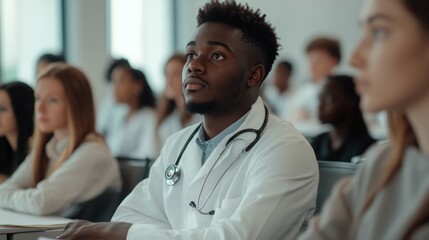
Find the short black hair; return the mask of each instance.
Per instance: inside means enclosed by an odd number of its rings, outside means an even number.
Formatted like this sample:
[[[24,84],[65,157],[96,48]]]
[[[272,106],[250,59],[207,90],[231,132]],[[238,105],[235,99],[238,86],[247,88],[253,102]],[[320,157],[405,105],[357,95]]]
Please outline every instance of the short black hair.
[[[278,53],[280,47],[277,36],[272,25],[265,20],[266,15],[261,13],[259,9],[255,10],[251,9],[248,4],[242,5],[244,4],[237,3],[233,0],[228,0],[221,2],[218,0],[212,0],[199,9],[197,20],[199,26],[207,22],[217,22],[227,24],[240,29],[243,33],[243,39],[251,45],[256,47],[259,50],[263,57],[262,61],[265,68],[265,73],[264,80],[270,71]]]
[[[294,72],[293,71],[293,64],[292,66],[291,62],[284,60],[283,60],[279,62],[278,65],[283,67],[287,69],[289,72],[290,73]]]
[[[58,54],[46,53],[44,54],[43,54],[38,58],[37,63],[40,63],[41,61],[45,61],[49,63],[59,62],[66,63],[66,60],[63,54]]]
[[[106,78],[107,82],[111,82],[112,80],[112,74],[115,68],[116,69],[118,67],[122,67],[131,68],[131,66],[128,60],[124,58],[121,58],[117,59],[112,59],[106,71]]]

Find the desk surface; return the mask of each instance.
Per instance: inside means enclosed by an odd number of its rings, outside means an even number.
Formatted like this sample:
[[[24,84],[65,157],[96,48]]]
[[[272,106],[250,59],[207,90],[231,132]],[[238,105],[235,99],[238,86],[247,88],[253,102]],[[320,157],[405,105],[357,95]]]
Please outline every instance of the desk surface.
[[[28,214],[20,213],[4,209],[0,209],[0,226],[9,226],[13,225],[22,226],[34,227],[50,225],[66,224],[73,220],[54,216],[39,216]]]
[[[52,216],[38,216],[27,214],[20,213],[4,209],[0,209],[0,237],[19,234],[30,233],[40,233],[37,235],[43,236],[42,232],[43,233],[53,229],[63,229],[65,224],[73,220],[64,218]]]

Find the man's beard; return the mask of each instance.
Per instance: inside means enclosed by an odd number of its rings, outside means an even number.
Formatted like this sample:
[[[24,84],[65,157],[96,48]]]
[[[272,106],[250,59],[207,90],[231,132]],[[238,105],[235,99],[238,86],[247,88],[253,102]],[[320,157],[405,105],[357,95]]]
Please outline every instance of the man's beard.
[[[197,114],[205,114],[209,113],[214,109],[217,104],[214,102],[210,102],[206,103],[186,103],[186,108],[190,113]]]

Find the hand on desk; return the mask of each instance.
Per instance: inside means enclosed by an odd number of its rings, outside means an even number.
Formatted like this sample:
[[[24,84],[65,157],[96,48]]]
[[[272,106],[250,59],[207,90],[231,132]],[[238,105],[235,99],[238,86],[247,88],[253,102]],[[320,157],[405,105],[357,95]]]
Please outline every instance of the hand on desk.
[[[127,236],[128,231],[132,224],[128,223],[121,222],[113,223],[108,222],[98,223],[93,223],[88,221],[80,220],[68,223],[64,231],[57,239],[100,239],[121,240],[125,240]]]

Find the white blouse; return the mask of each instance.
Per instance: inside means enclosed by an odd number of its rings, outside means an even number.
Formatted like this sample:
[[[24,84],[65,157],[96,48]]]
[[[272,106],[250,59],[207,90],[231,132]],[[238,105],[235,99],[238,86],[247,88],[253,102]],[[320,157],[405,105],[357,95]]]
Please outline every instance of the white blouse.
[[[154,140],[155,122],[155,114],[153,109],[144,107],[131,115],[128,119],[126,111],[112,119],[111,124],[111,128],[106,140],[111,151],[114,156],[130,157],[135,158],[154,158],[158,156]]]
[[[121,185],[121,181],[119,169],[116,159],[112,156],[106,145],[99,140],[93,138],[89,138],[79,146],[61,166],[55,170],[53,170],[63,151],[67,147],[68,139],[57,141],[53,138],[46,144],[46,153],[49,160],[47,173],[47,177],[35,186],[33,184],[33,166],[34,156],[30,154],[11,177],[7,181],[0,185],[0,207],[26,213],[41,215],[61,215],[61,213],[74,205],[87,201],[97,196],[109,188],[120,192]]]

